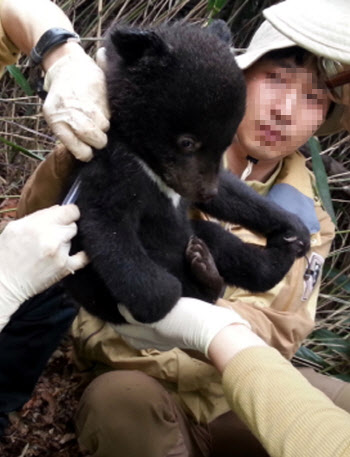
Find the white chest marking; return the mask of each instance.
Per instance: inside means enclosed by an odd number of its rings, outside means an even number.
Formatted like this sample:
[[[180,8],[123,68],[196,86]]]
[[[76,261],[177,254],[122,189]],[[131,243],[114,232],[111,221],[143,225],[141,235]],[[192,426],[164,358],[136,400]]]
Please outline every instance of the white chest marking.
[[[154,171],[150,169],[146,163],[140,159],[138,159],[139,162],[143,169],[152,181],[157,185],[159,189],[166,197],[170,199],[174,207],[177,208],[179,204],[181,197],[181,196],[168,186],[164,182]]]

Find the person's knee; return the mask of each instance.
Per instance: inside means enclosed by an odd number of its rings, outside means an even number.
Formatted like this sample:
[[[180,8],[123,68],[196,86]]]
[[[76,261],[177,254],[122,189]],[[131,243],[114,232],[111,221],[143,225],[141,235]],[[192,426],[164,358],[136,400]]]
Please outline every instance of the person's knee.
[[[149,411],[159,410],[158,413],[163,409],[163,405],[168,402],[168,394],[163,389],[157,381],[141,372],[137,371],[112,371],[104,374],[95,379],[87,388],[83,395],[79,406],[93,410],[96,417],[106,418],[109,413],[121,415],[125,412],[125,415],[134,415],[138,418],[138,422],[143,419],[144,415]]]
[[[119,455],[119,456],[136,454],[142,449],[146,452],[142,455],[158,455],[154,446],[159,449],[163,447],[164,451],[175,444],[178,434],[178,427],[175,408],[170,396],[156,380],[138,371],[113,371],[101,375],[92,382],[85,391],[80,401],[76,417],[76,424],[79,440],[82,445],[97,456]]]

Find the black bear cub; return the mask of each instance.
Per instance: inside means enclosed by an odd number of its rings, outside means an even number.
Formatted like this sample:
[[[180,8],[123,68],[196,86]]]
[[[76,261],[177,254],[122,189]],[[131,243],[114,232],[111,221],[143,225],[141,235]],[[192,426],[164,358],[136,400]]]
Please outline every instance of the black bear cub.
[[[74,296],[88,311],[105,320],[115,323],[126,322],[118,311],[117,303],[124,303],[135,319],[144,322],[154,322],[165,316],[181,296],[190,296],[214,303],[224,282],[256,292],[270,289],[286,274],[296,257],[304,255],[309,246],[309,233],[300,220],[259,196],[231,173],[221,169],[221,159],[226,148],[230,145],[245,108],[245,83],[227,43],[228,30],[221,23],[205,29],[192,25],[175,23],[147,30],[113,26],[107,37],[107,65],[106,74],[111,117],[108,145],[103,151],[96,151],[94,159],[83,167],[80,174],[81,184],[77,203],[81,211],[79,226],[79,241],[91,259],[91,264],[65,281]],[[190,206],[196,207],[218,219],[240,224],[266,236],[268,244],[264,248],[244,243],[217,224],[201,220],[195,221],[187,218]]]

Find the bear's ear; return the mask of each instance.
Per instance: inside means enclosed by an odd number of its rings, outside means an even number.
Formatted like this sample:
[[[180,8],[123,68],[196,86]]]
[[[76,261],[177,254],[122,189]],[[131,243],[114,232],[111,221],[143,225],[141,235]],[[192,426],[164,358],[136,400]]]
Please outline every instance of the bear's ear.
[[[132,65],[144,56],[162,57],[167,53],[168,49],[166,44],[155,31],[125,28],[115,28],[110,34],[110,38],[118,53],[127,65]]]
[[[216,36],[229,45],[233,44],[232,43],[232,36],[231,31],[226,22],[222,20],[213,20],[207,27],[207,31],[211,34]]]

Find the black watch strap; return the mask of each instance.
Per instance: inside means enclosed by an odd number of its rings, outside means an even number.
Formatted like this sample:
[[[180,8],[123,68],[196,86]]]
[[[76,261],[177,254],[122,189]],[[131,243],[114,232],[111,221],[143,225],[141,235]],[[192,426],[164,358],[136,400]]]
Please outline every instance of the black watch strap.
[[[51,28],[44,33],[40,38],[35,47],[31,50],[30,55],[31,61],[36,65],[40,65],[45,55],[46,54],[55,47],[66,42],[71,40],[80,41],[79,35],[73,32],[66,30],[62,28]]]

